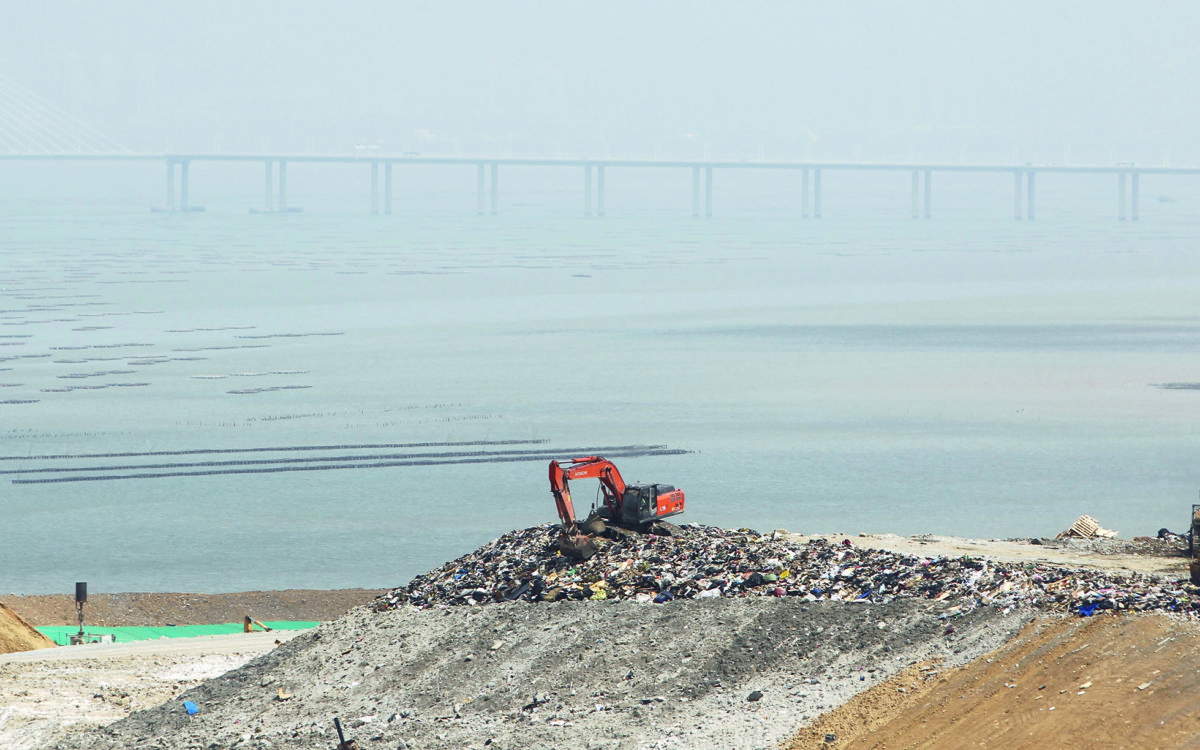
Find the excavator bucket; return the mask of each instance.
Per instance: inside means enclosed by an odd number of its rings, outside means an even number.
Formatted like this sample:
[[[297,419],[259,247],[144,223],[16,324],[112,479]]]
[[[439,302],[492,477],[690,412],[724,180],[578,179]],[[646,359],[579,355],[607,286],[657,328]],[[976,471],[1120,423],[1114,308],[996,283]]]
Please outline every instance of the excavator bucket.
[[[585,533],[591,536],[601,536],[606,533],[607,527],[601,515],[596,511],[592,511],[588,518],[583,522],[582,527]]]
[[[564,531],[560,536],[558,544],[560,552],[567,556],[586,560],[595,554],[598,550],[596,544],[586,536],[577,533],[569,534]]]

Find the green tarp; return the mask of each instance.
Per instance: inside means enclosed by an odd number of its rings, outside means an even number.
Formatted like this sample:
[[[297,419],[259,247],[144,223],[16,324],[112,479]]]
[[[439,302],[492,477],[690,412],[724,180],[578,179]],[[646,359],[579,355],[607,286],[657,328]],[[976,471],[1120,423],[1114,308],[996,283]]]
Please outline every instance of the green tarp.
[[[87,636],[113,635],[117,643],[146,640],[168,637],[190,637],[242,633],[244,628],[243,623],[226,623],[224,624],[151,627],[85,627],[84,631]],[[45,626],[35,628],[59,645],[69,645],[71,636],[79,633],[79,626]],[[294,630],[315,628],[320,622],[292,621],[272,621],[263,623],[274,630]]]

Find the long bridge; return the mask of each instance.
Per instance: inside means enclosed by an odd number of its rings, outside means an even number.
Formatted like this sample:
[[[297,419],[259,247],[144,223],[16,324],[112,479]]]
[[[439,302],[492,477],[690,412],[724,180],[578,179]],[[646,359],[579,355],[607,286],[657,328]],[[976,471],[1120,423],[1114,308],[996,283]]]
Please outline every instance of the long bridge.
[[[713,216],[715,171],[750,170],[788,170],[799,173],[802,218],[820,218],[822,213],[822,174],[833,171],[878,172],[907,172],[911,174],[911,218],[932,218],[932,189],[934,173],[983,173],[1009,176],[1013,186],[1013,215],[1016,220],[1033,220],[1036,215],[1036,184],[1040,174],[1084,175],[1115,178],[1118,220],[1138,220],[1141,175],[1200,175],[1200,167],[1141,166],[1131,163],[1103,166],[967,164],[764,160],[674,160],[635,158],[557,158],[468,156],[267,154],[157,153],[73,153],[64,151],[39,153],[0,153],[0,161],[83,161],[158,162],[165,165],[165,198],[160,211],[185,212],[204,210],[192,202],[189,183],[192,163],[256,162],[264,165],[264,196],[262,208],[253,211],[284,213],[298,210],[288,205],[287,176],[289,164],[331,164],[369,166],[371,191],[370,212],[391,214],[393,202],[392,177],[394,167],[440,165],[476,168],[476,213],[498,213],[501,167],[581,169],[583,214],[604,217],[607,169],[648,169],[691,170],[692,180],[692,216]],[[379,189],[382,171],[382,201]]]
[[[244,153],[135,153],[0,73],[0,161],[76,161],[159,162],[165,166],[165,196],[160,211],[185,212],[204,210],[191,201],[190,176],[193,163],[256,162],[264,166],[264,198],[256,212],[287,213],[299,210],[288,204],[287,180],[289,164],[370,166],[370,213],[392,213],[394,167],[439,165],[474,168],[476,175],[476,213],[498,213],[501,167],[576,169],[582,171],[583,214],[605,216],[606,174],[609,169],[646,169],[691,170],[692,182],[692,216],[713,216],[714,172],[740,170],[788,170],[799,173],[802,217],[821,218],[823,173],[837,171],[911,173],[911,218],[932,218],[932,189],[934,173],[979,173],[1011,176],[1014,219],[1035,219],[1037,176],[1059,174],[1115,178],[1117,218],[1138,220],[1141,175],[1200,175],[1200,167],[1151,167],[1122,162],[1107,166],[1025,165],[823,161],[617,158],[542,158],[530,157],[386,155],[363,149],[347,154]],[[382,175],[382,203],[380,199],[380,171]]]

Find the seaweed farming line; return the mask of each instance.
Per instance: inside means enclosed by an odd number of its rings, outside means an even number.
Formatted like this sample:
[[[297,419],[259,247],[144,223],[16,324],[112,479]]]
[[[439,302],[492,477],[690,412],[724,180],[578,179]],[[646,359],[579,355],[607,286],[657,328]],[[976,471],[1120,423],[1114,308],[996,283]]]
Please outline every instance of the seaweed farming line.
[[[217,467],[315,463],[324,462],[348,462],[392,460],[465,458],[469,457],[538,455],[552,451],[547,449],[517,451],[466,451],[431,453],[402,453],[367,455],[350,455],[265,459],[245,459],[221,461],[207,461],[74,467],[50,467],[6,470],[0,471],[0,475],[14,475],[89,472],[102,472]],[[553,451],[557,456],[576,456],[606,454],[614,454],[619,451],[665,449],[666,445],[627,445],[561,449]]]
[[[563,454],[547,452],[535,455],[498,455],[480,458],[415,460],[407,461],[385,461],[372,463],[294,466],[242,469],[219,469],[190,472],[178,472],[57,477],[38,479],[13,479],[12,484],[40,484],[131,479],[155,479],[160,478],[247,474],[260,474],[305,471],[317,471],[403,467],[525,462],[560,458]],[[680,449],[654,449],[644,451],[610,452],[610,456],[617,458],[687,454],[691,451]]]
[[[454,447],[545,444],[549,441],[545,439],[535,439],[523,440],[512,439],[507,440],[457,441],[394,443],[343,444],[304,446],[286,446],[216,449],[195,449],[168,451],[124,452],[15,456],[0,456],[0,461],[23,460],[47,460],[101,458],[121,458],[192,455],[298,451],[349,450],[401,449],[439,447]]]

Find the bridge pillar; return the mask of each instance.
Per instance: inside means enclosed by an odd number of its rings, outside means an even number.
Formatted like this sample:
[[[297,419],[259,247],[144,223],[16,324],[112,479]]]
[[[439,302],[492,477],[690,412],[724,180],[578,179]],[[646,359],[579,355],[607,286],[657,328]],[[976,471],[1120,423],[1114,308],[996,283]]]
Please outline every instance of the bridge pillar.
[[[1022,192],[1022,176],[1020,170],[1013,172],[1014,178],[1014,220],[1022,220],[1022,208],[1021,204]]]
[[[490,211],[492,215],[496,215],[498,210],[498,163],[492,163],[491,168],[491,198]]]
[[[809,218],[809,168],[802,168],[802,188],[801,203],[802,201],[801,212],[802,218]]]
[[[483,215],[485,212],[485,164],[481,162],[477,164],[477,215]]]
[[[1125,221],[1126,217],[1126,176],[1124,172],[1118,173],[1118,221]]]
[[[279,211],[287,213],[287,162],[280,159],[279,166]]]
[[[166,202],[165,207],[167,211],[175,211],[174,191],[175,179],[175,164],[174,160],[168,158],[166,165],[167,169],[166,198]]]
[[[271,212],[274,210],[273,181],[273,163],[270,159],[265,162],[265,182],[264,207],[267,212]]]
[[[590,217],[592,214],[592,168],[590,164],[584,166],[584,180],[585,184],[584,197],[584,206],[585,216]]]
[[[605,167],[601,165],[597,167],[597,216],[601,217],[605,216]]]
[[[181,170],[180,175],[180,210],[184,212],[188,211],[189,205],[189,172],[190,162],[186,160],[180,163]]]
[[[924,219],[931,219],[931,178],[932,174],[931,170],[926,170],[925,173],[924,198]]]
[[[1035,220],[1035,177],[1036,173],[1030,170],[1027,174],[1027,220]]]
[[[1139,217],[1139,173],[1134,172],[1131,176],[1132,187],[1131,202],[1131,220],[1137,221]]]
[[[814,194],[813,211],[813,217],[818,219],[821,218],[821,170],[818,168],[814,170],[814,181],[813,190]]]
[[[393,165],[390,161],[385,164],[384,181],[384,213],[390,215],[392,212],[392,169]]]
[[[378,215],[378,162],[372,160],[371,167],[371,215]]]
[[[700,170],[699,166],[694,166],[692,170],[693,172],[693,217],[699,217],[700,213]]]
[[[706,190],[705,211],[706,217],[712,217],[713,189],[713,169],[710,165],[706,170],[705,180],[706,184]]]

